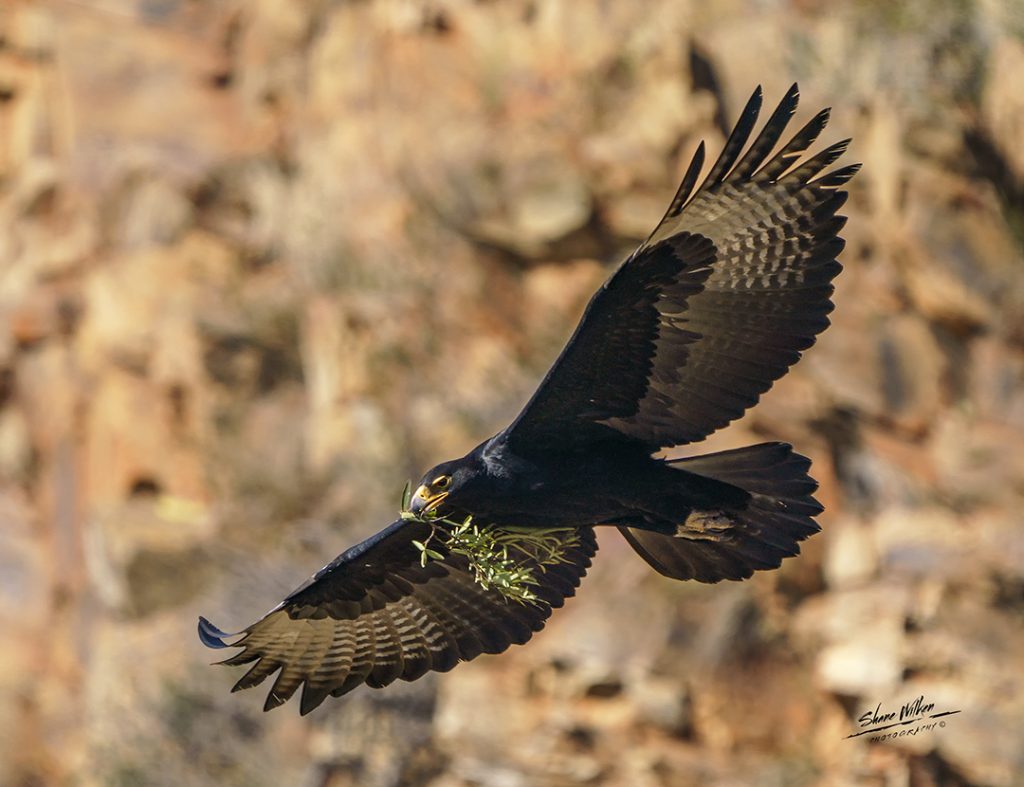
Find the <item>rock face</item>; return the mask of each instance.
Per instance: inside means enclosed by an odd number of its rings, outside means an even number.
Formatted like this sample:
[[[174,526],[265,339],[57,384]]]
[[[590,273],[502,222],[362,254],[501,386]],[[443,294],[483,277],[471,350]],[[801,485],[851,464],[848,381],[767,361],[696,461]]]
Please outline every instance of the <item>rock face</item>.
[[[150,2],[130,4],[9,0],[0,13],[0,784],[647,785],[722,784],[1020,784],[1024,760],[1024,218],[1020,14],[991,2],[706,3],[684,0],[611,3],[502,2]],[[657,578],[609,531],[583,590],[528,647],[433,678],[328,703],[305,720],[290,708],[263,716],[255,694],[228,695],[229,672],[212,668],[193,631],[197,613],[243,626],[340,550],[390,520],[406,477],[469,448],[514,415],[566,338],[592,290],[659,218],[699,137],[714,150],[748,94],[762,81],[769,103],[799,79],[803,120],[825,103],[835,106],[830,140],[850,135],[865,171],[853,182],[834,326],[752,414],[708,442],[712,449],[783,438],[812,458],[827,512],[801,557],[743,584],[708,587]],[[879,741],[853,735],[864,712],[897,710],[920,697],[948,715],[933,729]]]

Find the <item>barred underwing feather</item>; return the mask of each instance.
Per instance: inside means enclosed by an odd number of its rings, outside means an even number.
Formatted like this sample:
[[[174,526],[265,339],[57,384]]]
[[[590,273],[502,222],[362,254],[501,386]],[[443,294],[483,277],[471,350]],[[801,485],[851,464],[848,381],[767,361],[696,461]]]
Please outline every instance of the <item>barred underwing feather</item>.
[[[232,690],[252,688],[278,672],[263,707],[268,710],[287,701],[301,688],[300,713],[309,713],[328,696],[340,696],[362,684],[379,688],[399,679],[413,681],[429,670],[446,671],[483,653],[501,653],[513,644],[523,644],[542,628],[551,611],[573,595],[597,548],[591,527],[574,531],[580,543],[564,552],[568,562],[536,572],[538,601],[530,603],[511,602],[494,590],[484,590],[470,572],[464,558],[453,554],[422,567],[412,540],[418,533],[416,524],[400,521],[343,554],[268,614],[247,628],[232,644],[231,637],[201,618],[200,628],[204,641],[214,647],[241,647],[241,652],[221,663],[252,665]],[[339,618],[326,613],[336,590],[361,609],[355,617],[347,606]],[[364,596],[354,598],[360,586]]]
[[[800,161],[827,125],[829,110],[821,110],[772,156],[772,152],[796,110],[800,92],[793,85],[747,149],[761,106],[760,88],[750,98],[722,152],[702,183],[696,185],[693,162],[662,223],[593,297],[577,329],[530,401],[505,433],[511,449],[524,456],[588,445],[603,439],[630,438],[652,450],[700,440],[739,417],[789,369],[830,323],[832,280],[842,268],[836,260],[844,245],[838,234],[846,219],[836,214],[848,195],[838,190],[856,171],[856,165],[821,174],[845,152],[850,140],[839,141]]]

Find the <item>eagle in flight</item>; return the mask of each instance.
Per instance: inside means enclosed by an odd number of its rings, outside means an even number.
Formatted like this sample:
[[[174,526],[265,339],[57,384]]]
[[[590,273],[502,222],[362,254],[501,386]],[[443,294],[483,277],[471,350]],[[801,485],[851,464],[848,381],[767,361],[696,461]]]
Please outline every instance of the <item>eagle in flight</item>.
[[[807,460],[779,441],[681,459],[655,458],[664,447],[698,442],[742,415],[794,364],[827,326],[845,218],[836,214],[848,197],[843,189],[860,165],[827,170],[846,150],[849,139],[804,156],[826,125],[830,110],[822,110],[775,152],[799,101],[794,84],[748,147],[763,101],[760,87],[753,93],[716,162],[702,181],[704,146],[700,144],[660,224],[593,296],[573,335],[525,407],[509,426],[461,457],[427,471],[408,503],[408,515],[340,555],[253,625],[231,636],[200,617],[199,635],[207,646],[242,648],[222,664],[251,666],[233,689],[252,688],[276,673],[264,710],[285,703],[302,686],[300,713],[364,684],[379,689],[399,678],[407,681],[527,642],[580,583],[596,551],[595,526],[614,525],[643,559],[667,578],[713,582],[744,579],[799,553],[799,542],[820,529],[813,518],[821,512]],[[550,529],[569,534],[557,560],[543,566],[537,553],[511,542],[504,553],[535,573],[529,601],[513,601],[475,575],[468,555],[436,541],[427,561],[423,550],[435,529],[430,515],[459,520],[468,515],[483,528]]]

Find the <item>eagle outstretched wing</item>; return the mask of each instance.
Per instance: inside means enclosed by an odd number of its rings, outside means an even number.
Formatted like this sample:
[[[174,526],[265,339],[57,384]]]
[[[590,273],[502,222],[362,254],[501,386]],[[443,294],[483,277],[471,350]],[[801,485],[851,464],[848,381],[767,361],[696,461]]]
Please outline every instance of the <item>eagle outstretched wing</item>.
[[[832,280],[842,268],[836,259],[845,244],[838,234],[847,219],[836,214],[848,196],[841,188],[860,167],[855,164],[820,174],[845,152],[849,139],[832,145],[802,162],[797,161],[823,131],[830,111],[822,110],[770,158],[798,104],[798,88],[794,84],[741,158],[762,107],[761,88],[754,92],[716,163],[698,188],[705,153],[701,143],[665,216],[646,242],[620,266],[591,300],[575,332],[529,402],[504,434],[516,454],[580,448],[599,440],[626,440],[657,448],[698,441],[742,415],[794,364],[830,322]]]
[[[300,711],[304,716],[330,696],[340,696],[362,684],[380,688],[400,678],[411,682],[431,670],[444,672],[483,653],[496,654],[528,641],[566,597],[573,596],[598,547],[591,527],[575,531],[574,544],[563,551],[563,562],[534,570],[536,601],[511,602],[494,590],[486,590],[475,580],[465,558],[439,547],[445,557],[421,565],[420,553],[412,541],[426,541],[432,527],[425,522],[400,520],[343,553],[259,620],[237,634],[227,634],[200,617],[199,636],[209,648],[239,647],[243,650],[220,663],[231,665],[253,664],[234,686],[233,691],[254,687],[279,672],[266,700],[264,711],[284,703],[302,686]],[[529,555],[513,555],[531,569]]]

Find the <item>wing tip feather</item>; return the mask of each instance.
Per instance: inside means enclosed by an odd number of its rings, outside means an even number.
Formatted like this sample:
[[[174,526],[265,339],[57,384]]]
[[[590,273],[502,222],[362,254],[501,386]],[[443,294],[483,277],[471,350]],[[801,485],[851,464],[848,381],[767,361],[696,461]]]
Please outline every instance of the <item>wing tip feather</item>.
[[[827,189],[838,189],[850,181],[862,168],[862,163],[858,162],[829,172],[811,181],[809,185]]]
[[[199,616],[198,621],[198,636],[203,645],[212,649],[221,649],[233,647],[234,645],[224,640],[237,636],[244,632],[239,632],[229,633],[222,630],[213,624],[203,616]]]

